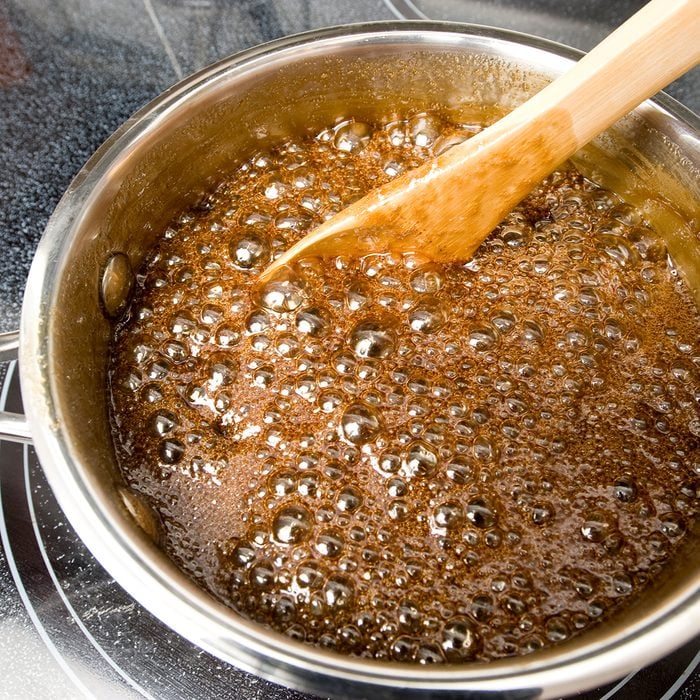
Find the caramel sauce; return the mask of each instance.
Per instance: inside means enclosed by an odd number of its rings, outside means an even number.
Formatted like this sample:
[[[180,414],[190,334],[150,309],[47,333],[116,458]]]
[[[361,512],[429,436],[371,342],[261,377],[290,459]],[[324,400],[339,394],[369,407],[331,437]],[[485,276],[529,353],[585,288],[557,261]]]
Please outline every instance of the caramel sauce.
[[[485,660],[531,652],[567,639],[605,619],[636,596],[659,574],[697,517],[700,482],[700,315],[668,259],[663,242],[635,211],[570,168],[557,171],[512,212],[467,264],[433,263],[417,254],[305,260],[260,288],[255,279],[273,256],[365,192],[477,131],[477,125],[452,126],[431,115],[376,127],[351,121],[252,158],[197,207],[169,227],[140,273],[133,305],[115,332],[111,377],[114,438],[125,480],[161,519],[163,548],[196,582],[239,613],[301,641],[358,656],[425,663]]]

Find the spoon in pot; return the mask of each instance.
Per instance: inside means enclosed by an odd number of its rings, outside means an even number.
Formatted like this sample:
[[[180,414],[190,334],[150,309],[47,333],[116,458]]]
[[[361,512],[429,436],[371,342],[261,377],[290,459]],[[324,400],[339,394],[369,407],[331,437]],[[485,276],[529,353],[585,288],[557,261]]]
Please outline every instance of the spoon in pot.
[[[418,167],[375,189],[317,227],[276,259],[259,276],[263,283],[298,258],[313,256],[359,255],[386,252],[416,252],[438,261],[468,260],[491,231],[538,183],[583,146],[633,108],[700,62],[700,0],[652,0],[587,54],[573,68],[490,127]]]

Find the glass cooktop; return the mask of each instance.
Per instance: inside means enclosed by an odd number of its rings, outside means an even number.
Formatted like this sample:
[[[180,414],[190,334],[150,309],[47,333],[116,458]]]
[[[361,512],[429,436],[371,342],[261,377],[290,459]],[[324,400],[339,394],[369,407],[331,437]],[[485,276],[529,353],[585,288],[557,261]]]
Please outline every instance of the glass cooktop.
[[[135,110],[185,75],[236,51],[284,35],[327,25],[387,19],[446,19],[504,27],[550,38],[586,50],[644,3],[628,0],[352,0],[55,0],[0,0],[0,303],[0,332],[17,327],[22,294],[34,249],[52,209],[82,164],[107,136]],[[0,441],[0,698],[229,698],[238,700],[301,699],[309,696],[274,685],[224,664],[162,625],[115,583],[77,538],[52,495],[32,448]],[[658,698],[685,700],[700,697],[700,636],[665,659],[580,697],[585,700]],[[0,409],[21,410],[17,363],[0,365]],[[700,108],[698,69],[671,86],[668,92],[697,112]]]

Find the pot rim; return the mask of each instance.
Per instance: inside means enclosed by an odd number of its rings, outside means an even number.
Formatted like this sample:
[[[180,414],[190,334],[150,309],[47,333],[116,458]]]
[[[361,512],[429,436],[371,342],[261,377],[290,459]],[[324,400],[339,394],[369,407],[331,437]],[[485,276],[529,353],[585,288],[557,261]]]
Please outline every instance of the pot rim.
[[[524,695],[551,696],[569,693],[609,681],[658,658],[694,636],[700,616],[700,587],[690,582],[677,596],[674,605],[667,604],[604,643],[589,644],[573,653],[562,653],[555,647],[529,656],[484,663],[425,668],[398,663],[358,659],[304,645],[237,616],[172,568],[145,559],[123,526],[101,504],[62,434],[51,375],[49,324],[64,250],[95,188],[110,170],[145,137],[152,125],[177,108],[192,95],[231,75],[313,45],[315,51],[325,45],[414,41],[420,37],[437,36],[444,46],[475,39],[486,44],[508,43],[553,55],[564,65],[584,55],[576,49],[527,34],[478,25],[417,20],[362,23],[318,29],[274,40],[230,56],[185,78],[143,107],[114,132],[86,163],[69,186],[48,223],[33,260],[22,308],[20,356],[22,395],[36,450],[53,492],[79,536],[113,577],[149,611],[195,644],[235,666],[281,683],[316,692],[349,695],[383,688],[383,695],[406,697],[426,691],[441,696],[465,690],[484,692],[522,691]],[[692,133],[700,131],[700,118],[668,95],[661,94],[641,107],[684,122]]]

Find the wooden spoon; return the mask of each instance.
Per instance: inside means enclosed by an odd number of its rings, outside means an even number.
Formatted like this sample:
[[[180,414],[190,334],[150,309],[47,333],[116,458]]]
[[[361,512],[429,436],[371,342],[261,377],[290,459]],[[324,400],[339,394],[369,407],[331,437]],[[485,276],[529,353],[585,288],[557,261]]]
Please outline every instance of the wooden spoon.
[[[281,268],[304,256],[360,255],[375,252],[419,252],[437,261],[467,260],[501,220],[548,174],[627,112],[700,62],[700,0],[652,0],[584,57],[573,68],[495,124],[435,158],[376,189],[314,229],[268,266],[259,279],[268,280]]]

